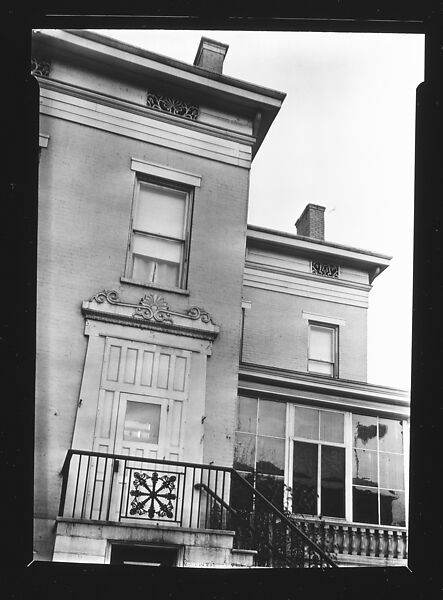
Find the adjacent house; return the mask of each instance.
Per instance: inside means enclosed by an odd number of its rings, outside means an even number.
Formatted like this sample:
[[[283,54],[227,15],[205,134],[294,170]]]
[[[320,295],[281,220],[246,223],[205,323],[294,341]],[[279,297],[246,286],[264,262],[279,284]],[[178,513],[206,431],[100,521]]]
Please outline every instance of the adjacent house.
[[[407,564],[408,393],[366,383],[368,294],[376,277],[389,266],[390,257],[324,240],[324,206],[309,204],[299,217],[294,235],[247,225],[248,188],[251,164],[284,100],[286,94],[229,77],[222,72],[227,45],[202,37],[193,66],[82,30],[42,30],[34,33],[32,70],[40,85],[40,122],[34,547],[36,560],[211,567],[321,567]]]

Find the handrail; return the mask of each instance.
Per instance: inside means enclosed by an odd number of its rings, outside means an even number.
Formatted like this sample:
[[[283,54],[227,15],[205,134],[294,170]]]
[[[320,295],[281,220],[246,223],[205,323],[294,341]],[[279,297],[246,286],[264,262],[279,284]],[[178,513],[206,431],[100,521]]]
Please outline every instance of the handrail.
[[[122,460],[138,462],[155,463],[177,466],[200,468],[207,470],[215,470],[229,472],[233,471],[232,467],[226,467],[215,465],[181,461],[175,461],[164,459],[137,457],[133,456],[85,450],[68,449],[66,457],[61,470],[63,474],[68,458],[70,459],[73,454],[81,456],[100,457],[117,460]]]
[[[265,503],[275,514],[293,530],[297,532],[297,534],[301,536],[307,544],[309,546],[319,553],[322,558],[333,568],[338,568],[335,562],[312,540],[300,529],[296,526],[294,522],[290,519],[282,512],[262,494],[244,478],[234,469],[232,469],[232,473],[242,481],[250,490],[253,494],[259,497],[261,501]]]
[[[80,456],[79,466],[83,456],[88,456],[88,469],[91,458],[103,458],[107,461],[124,461],[125,465],[132,462],[159,465],[171,465],[185,470],[180,475],[186,479],[186,468],[194,469],[193,479],[197,468],[208,473],[215,472],[215,481],[217,482],[218,473],[223,472],[223,488],[224,490],[225,475],[228,474],[240,481],[242,486],[246,487],[252,495],[266,506],[269,513],[276,517],[305,544],[309,550],[314,552],[328,567],[337,568],[337,566],[327,553],[286,515],[243,477],[233,467],[223,467],[218,465],[131,456],[120,454],[82,450],[69,449],[66,456],[60,473],[63,477],[59,511],[59,516],[63,516],[67,486],[67,481],[73,455]],[[245,522],[252,533],[256,533],[255,529],[244,516],[232,507],[224,499],[224,491],[221,497],[210,487],[210,483],[203,483],[200,478],[200,483],[196,482],[195,489],[202,489],[215,499],[221,507],[236,519],[240,519]],[[78,470],[74,504],[76,503],[79,471]],[[85,500],[86,480],[84,481],[83,504]],[[109,518],[110,499],[109,498],[107,518]],[[113,479],[114,469],[112,469],[111,488]],[[288,563],[288,558],[284,556],[284,561]],[[269,544],[264,541],[265,545],[270,548]],[[152,470],[158,470],[158,465]],[[191,509],[190,518],[193,514]],[[94,480],[94,490],[96,485]]]

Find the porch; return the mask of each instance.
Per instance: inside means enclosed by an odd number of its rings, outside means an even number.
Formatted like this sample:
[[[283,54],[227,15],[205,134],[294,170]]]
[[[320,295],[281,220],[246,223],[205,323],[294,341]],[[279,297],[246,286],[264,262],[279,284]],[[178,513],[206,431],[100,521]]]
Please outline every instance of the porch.
[[[54,555],[55,561],[95,562],[110,563],[115,545],[169,548],[175,552],[175,566],[319,568],[333,568],[339,565],[384,564],[406,564],[406,532],[305,519],[296,519],[280,510],[232,468],[69,449],[61,472],[62,482]],[[245,511],[235,504],[239,490],[242,497],[251,496],[253,509]]]

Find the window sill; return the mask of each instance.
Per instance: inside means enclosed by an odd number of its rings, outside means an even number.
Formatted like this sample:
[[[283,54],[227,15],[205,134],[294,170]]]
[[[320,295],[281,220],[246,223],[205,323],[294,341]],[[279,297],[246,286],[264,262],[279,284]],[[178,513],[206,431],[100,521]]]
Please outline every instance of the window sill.
[[[145,288],[156,290],[184,295],[189,296],[190,292],[188,289],[184,289],[173,287],[163,286],[154,284],[150,284],[145,282],[134,280],[130,278],[124,277],[120,277],[121,282]]]

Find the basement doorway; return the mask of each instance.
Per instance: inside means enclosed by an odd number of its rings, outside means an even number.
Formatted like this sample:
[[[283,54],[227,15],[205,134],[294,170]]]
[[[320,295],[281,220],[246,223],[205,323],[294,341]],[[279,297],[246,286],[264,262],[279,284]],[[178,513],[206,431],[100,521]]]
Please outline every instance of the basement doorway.
[[[140,565],[141,566],[157,566],[164,567],[177,566],[178,548],[157,546],[112,544],[110,562],[112,564]]]

